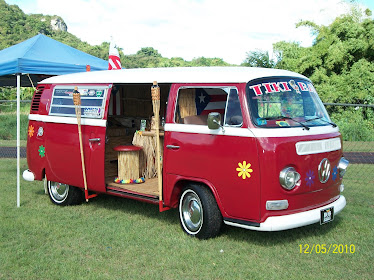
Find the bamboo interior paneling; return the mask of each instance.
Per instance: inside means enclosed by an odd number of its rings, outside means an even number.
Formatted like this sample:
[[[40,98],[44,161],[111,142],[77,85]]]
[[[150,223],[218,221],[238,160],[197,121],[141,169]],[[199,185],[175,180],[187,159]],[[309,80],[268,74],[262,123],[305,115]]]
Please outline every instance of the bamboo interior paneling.
[[[149,120],[153,114],[151,95],[151,89],[152,83],[148,84],[141,84],[129,85],[131,84],[123,85],[117,85],[117,87],[121,87],[121,93],[123,94],[124,110],[124,116],[126,117],[143,118]],[[161,101],[160,104],[160,112],[161,118],[165,115],[166,109],[166,105],[170,89],[170,85],[166,84],[160,84]]]
[[[197,115],[197,112],[195,100],[195,89],[181,89],[179,93],[178,101],[180,116],[183,120],[186,116]]]
[[[155,133],[150,132],[146,132],[141,135],[137,133],[134,134],[133,143],[134,145],[142,147],[142,149],[139,154],[139,159],[140,175],[147,179],[157,177],[156,152],[156,140]],[[160,137],[160,155],[163,156],[163,137]]]

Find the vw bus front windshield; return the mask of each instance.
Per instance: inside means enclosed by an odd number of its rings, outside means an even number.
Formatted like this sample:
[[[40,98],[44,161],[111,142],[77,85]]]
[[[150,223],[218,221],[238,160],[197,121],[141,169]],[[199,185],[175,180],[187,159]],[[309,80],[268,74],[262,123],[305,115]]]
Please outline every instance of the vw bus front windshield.
[[[256,126],[264,128],[302,127],[307,128],[315,126],[324,126],[329,125],[336,126],[330,119],[327,112],[311,82],[299,78],[291,77],[282,77],[280,78],[274,78],[258,79],[248,83],[246,89],[248,102],[251,115],[252,121]]]

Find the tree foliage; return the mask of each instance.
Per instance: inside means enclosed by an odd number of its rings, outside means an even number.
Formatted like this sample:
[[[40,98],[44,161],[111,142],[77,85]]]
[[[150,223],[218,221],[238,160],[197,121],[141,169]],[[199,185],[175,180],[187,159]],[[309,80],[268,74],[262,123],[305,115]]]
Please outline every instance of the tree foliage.
[[[242,62],[242,66],[257,67],[269,68],[273,68],[277,65],[275,60],[270,58],[269,53],[270,52],[259,50],[255,50],[257,51],[252,51],[247,53],[247,57],[243,63]]]
[[[277,60],[273,65],[267,52],[261,51],[249,52],[244,65],[252,66],[271,67],[289,70],[303,74],[312,80],[323,102],[329,103],[374,104],[374,21],[370,10],[362,11],[356,6],[352,5],[351,12],[337,17],[329,26],[319,25],[311,21],[300,21],[296,26],[302,26],[310,28],[311,32],[316,37],[312,47],[301,47],[299,43],[282,41],[275,43],[273,47]],[[339,125],[347,137],[355,136],[361,139],[374,139],[374,108],[361,108],[328,106],[329,113]]]
[[[308,48],[303,48],[297,43],[284,42],[279,42],[274,45],[274,49],[280,59],[275,67],[285,69],[301,73],[311,78],[325,103],[326,102],[355,103],[362,104],[372,104],[374,95],[374,20],[368,16],[372,13],[370,11],[360,12],[356,7],[349,13],[336,18],[329,26],[319,26],[311,21],[299,22],[297,26],[306,26],[310,27],[316,36],[314,44]]]

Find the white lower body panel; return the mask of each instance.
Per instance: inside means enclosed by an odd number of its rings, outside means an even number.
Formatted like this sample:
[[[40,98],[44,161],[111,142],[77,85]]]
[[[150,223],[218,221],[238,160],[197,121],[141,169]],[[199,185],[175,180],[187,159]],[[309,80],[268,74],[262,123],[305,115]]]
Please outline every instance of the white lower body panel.
[[[280,216],[273,216],[268,218],[262,223],[260,223],[260,226],[254,226],[237,223],[229,221],[224,221],[225,224],[252,230],[261,231],[279,231],[291,229],[300,227],[320,222],[321,210],[327,209],[333,207],[334,207],[334,216],[338,214],[344,208],[346,204],[346,200],[344,196],[340,195],[340,197],[335,201],[327,205],[318,208],[303,212],[288,215]]]

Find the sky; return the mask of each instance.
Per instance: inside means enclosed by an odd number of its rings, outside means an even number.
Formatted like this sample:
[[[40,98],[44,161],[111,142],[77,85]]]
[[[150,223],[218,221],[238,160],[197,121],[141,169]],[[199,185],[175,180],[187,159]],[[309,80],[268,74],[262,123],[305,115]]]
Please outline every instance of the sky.
[[[298,42],[304,47],[310,46],[314,39],[308,28],[304,27],[296,28],[296,24],[301,20],[310,20],[320,25],[328,25],[338,16],[349,11],[349,6],[342,0],[221,0],[80,0],[4,0],[9,4],[17,4],[26,14],[35,13],[61,16],[67,25],[69,32],[92,45],[98,45],[105,41],[109,42],[112,37],[117,46],[123,49],[124,54],[134,54],[143,47],[153,47],[164,57],[181,57],[186,60],[191,60],[196,57],[218,57],[231,64],[241,64],[245,59],[248,52],[259,50],[267,51],[271,54],[273,44],[280,41]],[[363,9],[370,8],[374,13],[374,0],[358,0],[357,2]]]

